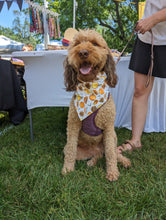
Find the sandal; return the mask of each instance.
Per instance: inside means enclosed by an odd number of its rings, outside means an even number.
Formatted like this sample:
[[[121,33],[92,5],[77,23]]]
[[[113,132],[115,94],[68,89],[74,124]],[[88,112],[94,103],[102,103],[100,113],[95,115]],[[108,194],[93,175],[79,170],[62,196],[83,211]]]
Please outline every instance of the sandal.
[[[119,150],[121,150],[123,152],[127,151],[131,153],[133,150],[140,150],[142,147],[142,145],[138,147],[136,147],[136,146],[132,141],[128,140],[126,140],[124,144],[122,144]],[[127,146],[128,143],[131,147],[131,148],[130,150]]]

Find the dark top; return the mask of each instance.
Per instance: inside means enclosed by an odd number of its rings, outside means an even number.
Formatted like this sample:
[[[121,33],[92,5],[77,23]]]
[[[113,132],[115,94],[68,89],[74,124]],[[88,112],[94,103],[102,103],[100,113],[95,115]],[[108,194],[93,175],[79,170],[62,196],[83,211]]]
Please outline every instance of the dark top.
[[[15,125],[17,125],[21,123],[24,119],[27,113],[27,110],[26,103],[23,96],[19,83],[19,81],[15,70],[13,65],[10,61],[2,60],[0,58],[0,111],[3,110],[8,111],[11,122]]]

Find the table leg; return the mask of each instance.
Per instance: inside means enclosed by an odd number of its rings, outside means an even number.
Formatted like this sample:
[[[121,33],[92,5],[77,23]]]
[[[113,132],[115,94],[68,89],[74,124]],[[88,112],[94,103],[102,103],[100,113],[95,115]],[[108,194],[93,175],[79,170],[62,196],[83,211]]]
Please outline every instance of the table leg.
[[[32,114],[31,110],[29,110],[29,114],[30,126],[31,140],[33,141],[34,140],[33,135],[33,125],[32,118]]]

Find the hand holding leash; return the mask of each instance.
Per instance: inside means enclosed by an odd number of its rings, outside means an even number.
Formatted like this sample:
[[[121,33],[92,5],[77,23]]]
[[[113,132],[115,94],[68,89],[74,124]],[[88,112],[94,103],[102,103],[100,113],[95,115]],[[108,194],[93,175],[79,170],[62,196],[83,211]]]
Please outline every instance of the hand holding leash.
[[[152,74],[154,61],[153,62],[154,58],[153,49],[154,39],[153,34],[151,29],[154,25],[152,24],[151,19],[147,18],[146,19],[142,19],[138,21],[137,21],[135,29],[135,32],[137,32],[137,34],[141,34],[139,33],[143,34],[148,31],[151,33],[151,60],[149,70],[147,76],[147,80],[145,86],[147,88],[150,82]]]
[[[137,20],[135,31],[139,34],[139,33],[144,34],[146,32],[151,30],[154,25],[153,21],[149,16],[148,18],[142,19],[141,18],[138,22]]]
[[[115,63],[116,64],[118,63],[121,57],[128,45],[135,33],[139,34],[139,33],[143,34],[147,31],[149,31],[151,34],[151,60],[149,70],[147,76],[147,81],[145,85],[146,89],[147,88],[150,82],[152,74],[153,68],[153,58],[154,60],[153,49],[154,39],[153,34],[151,28],[149,29],[150,26],[147,26],[145,21],[145,23],[143,22],[143,23],[141,22],[147,20],[146,19],[142,19],[138,21],[137,21],[133,29],[133,31],[127,43],[120,54]],[[145,28],[144,29],[144,24],[147,27]]]

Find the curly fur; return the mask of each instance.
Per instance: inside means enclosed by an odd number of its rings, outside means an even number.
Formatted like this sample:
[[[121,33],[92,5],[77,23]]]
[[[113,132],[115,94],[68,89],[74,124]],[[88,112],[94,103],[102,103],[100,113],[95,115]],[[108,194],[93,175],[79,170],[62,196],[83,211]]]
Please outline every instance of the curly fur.
[[[130,161],[122,155],[118,153],[117,148],[117,139],[114,127],[115,115],[115,107],[113,99],[110,93],[109,100],[100,108],[96,116],[95,120],[96,126],[103,130],[102,134],[98,136],[90,136],[81,130],[82,124],[78,116],[74,106],[74,96],[71,101],[68,115],[67,136],[67,142],[64,151],[65,156],[64,160],[64,164],[62,172],[64,174],[74,170],[75,162],[77,160],[88,160],[87,165],[90,166],[94,166],[99,158],[103,157],[103,154],[105,154],[106,160],[106,169],[107,173],[106,178],[111,181],[114,181],[118,179],[119,173],[117,165],[117,162],[121,162],[124,167],[130,167]],[[95,79],[98,72],[104,71],[107,76],[106,80],[108,85],[111,87],[115,87],[117,80],[117,76],[115,70],[115,64],[112,56],[106,42],[100,34],[93,30],[80,30],[75,36],[73,41],[70,45],[68,51],[68,55],[64,63],[65,72],[64,73],[64,80],[67,91],[75,91],[77,85],[79,81],[83,81],[87,82]],[[91,70],[89,74],[83,75],[80,71],[81,66],[85,64],[85,63],[91,66]]]

